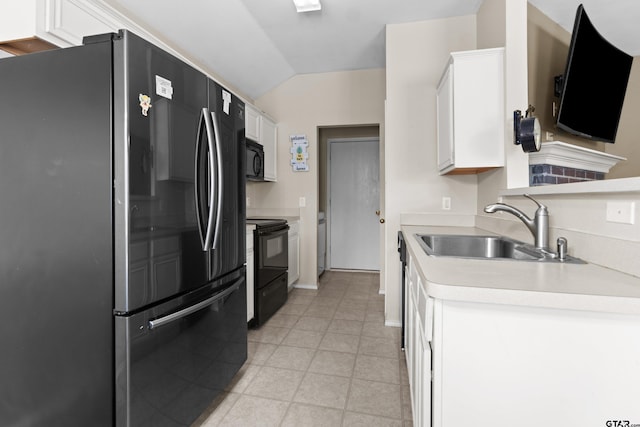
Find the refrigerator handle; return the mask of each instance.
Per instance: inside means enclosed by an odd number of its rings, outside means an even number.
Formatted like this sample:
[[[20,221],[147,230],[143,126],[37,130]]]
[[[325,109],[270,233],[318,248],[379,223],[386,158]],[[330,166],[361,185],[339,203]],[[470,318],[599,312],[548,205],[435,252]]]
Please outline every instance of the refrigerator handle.
[[[211,205],[214,199],[216,177],[213,172],[214,170],[214,132],[208,108],[203,107],[201,113],[198,129],[198,134],[196,143],[195,168],[195,194],[196,212],[203,251],[207,251],[210,248],[213,236],[213,231],[214,211]],[[201,140],[200,136],[203,125],[206,131],[208,150],[208,172],[205,178],[209,181],[207,187],[208,190],[207,203],[203,205],[209,208],[203,208],[202,197],[200,190],[202,183],[200,182]],[[206,225],[203,220],[205,213],[206,209]],[[203,234],[203,228],[205,229]]]
[[[233,284],[222,291],[211,297],[193,305],[165,316],[149,321],[148,326],[149,330],[151,330],[166,325],[183,318],[189,315],[205,308],[219,301],[239,289],[240,284],[244,281],[244,277],[243,277],[236,280]]]
[[[217,179],[217,186],[216,191],[217,195],[215,227],[211,249],[216,249],[219,241],[220,228],[222,223],[223,199],[223,168],[221,142],[220,135],[218,129],[218,123],[216,113],[212,111],[211,116],[215,138],[216,167]]]

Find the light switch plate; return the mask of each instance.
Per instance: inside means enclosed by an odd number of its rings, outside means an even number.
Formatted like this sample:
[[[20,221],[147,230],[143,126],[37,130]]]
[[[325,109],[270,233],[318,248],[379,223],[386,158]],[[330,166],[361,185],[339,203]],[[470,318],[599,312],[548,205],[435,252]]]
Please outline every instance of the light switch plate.
[[[299,207],[306,207],[306,197],[302,196],[300,197],[299,198]]]
[[[607,203],[606,218],[607,222],[619,223],[628,224],[634,224],[635,212],[635,202],[631,201],[612,201]]]

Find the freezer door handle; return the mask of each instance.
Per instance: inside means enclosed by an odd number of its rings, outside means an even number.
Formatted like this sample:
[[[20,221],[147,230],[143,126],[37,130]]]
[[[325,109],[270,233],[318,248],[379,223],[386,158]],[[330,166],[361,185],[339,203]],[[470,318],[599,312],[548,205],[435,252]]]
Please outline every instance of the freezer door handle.
[[[230,286],[213,296],[207,299],[188,307],[165,316],[149,321],[148,326],[150,330],[172,323],[209,306],[226,297],[237,290],[242,282],[244,281],[244,277],[238,279]]]
[[[211,112],[211,120],[213,124],[213,130],[215,138],[215,148],[217,184],[216,193],[216,215],[212,246],[211,249],[216,249],[219,240],[220,230],[222,219],[223,187],[223,167],[220,135],[218,129],[218,122],[215,112]]]

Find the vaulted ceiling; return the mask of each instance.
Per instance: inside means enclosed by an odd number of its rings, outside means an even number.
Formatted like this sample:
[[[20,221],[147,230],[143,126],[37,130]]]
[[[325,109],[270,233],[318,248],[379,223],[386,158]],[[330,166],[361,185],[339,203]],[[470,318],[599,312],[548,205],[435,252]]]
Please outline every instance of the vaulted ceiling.
[[[291,0],[190,0],[186,2],[171,0],[101,0],[159,36],[172,46],[184,52],[254,99],[296,74],[376,68],[385,67],[385,25],[443,18],[476,13],[483,0],[322,0],[322,10],[298,14]],[[583,4],[594,24],[607,39],[634,57],[640,54],[640,0],[582,0]],[[529,2],[570,32],[579,0],[529,0]]]

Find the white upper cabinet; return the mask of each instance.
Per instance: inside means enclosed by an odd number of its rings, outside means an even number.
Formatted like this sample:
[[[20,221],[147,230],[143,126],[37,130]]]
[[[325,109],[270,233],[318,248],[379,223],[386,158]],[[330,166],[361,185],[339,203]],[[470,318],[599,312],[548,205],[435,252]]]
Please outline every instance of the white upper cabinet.
[[[267,116],[250,104],[245,104],[245,135],[247,139],[250,139],[262,145],[264,152],[264,181],[277,181],[277,128],[276,123]]]
[[[263,146],[264,154],[264,179],[267,181],[277,181],[277,128],[275,123],[265,115],[261,116],[260,135],[260,142]]]
[[[3,7],[5,13],[0,15],[0,41],[3,49],[15,54],[29,53],[56,47],[67,47],[81,44],[84,36],[117,31],[123,25],[90,3],[73,0],[5,0]]]
[[[255,108],[249,104],[245,104],[245,134],[246,138],[254,141],[259,142],[260,136],[260,119],[261,115],[260,111]]]
[[[504,48],[495,48],[451,53],[450,59],[443,73],[437,89],[437,158],[440,174],[462,174],[479,173],[494,168],[504,166]]]

